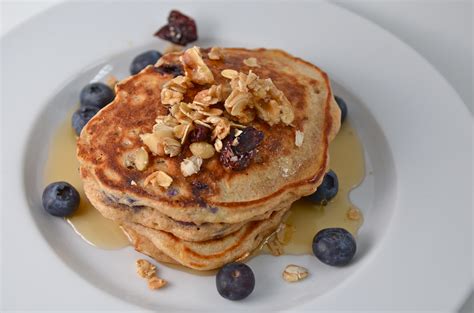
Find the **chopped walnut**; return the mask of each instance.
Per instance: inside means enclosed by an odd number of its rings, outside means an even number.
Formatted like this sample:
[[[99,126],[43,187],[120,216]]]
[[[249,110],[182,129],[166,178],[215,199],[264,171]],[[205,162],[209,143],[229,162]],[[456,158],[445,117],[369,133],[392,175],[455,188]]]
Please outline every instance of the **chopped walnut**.
[[[145,278],[152,278],[156,273],[156,266],[144,259],[140,259],[136,261],[136,267],[137,273],[140,277]]]
[[[243,63],[246,65],[250,67],[259,67],[257,60],[255,57],[251,57],[246,59],[245,60],[244,58]]]
[[[148,285],[149,289],[150,289],[154,290],[159,289],[163,287],[167,284],[167,281],[162,279],[158,277],[153,277],[148,280]]]
[[[166,189],[172,184],[173,180],[168,174],[162,171],[155,171],[145,178],[144,183],[145,187],[146,186],[151,183],[153,187],[154,186],[156,187],[158,186],[163,187]]]
[[[215,151],[214,147],[210,144],[206,142],[194,142],[196,143],[192,143],[189,147],[194,156],[204,159],[208,159],[212,157],[214,155]]]
[[[189,158],[184,159],[181,163],[180,166],[181,171],[183,175],[183,176],[187,177],[197,173],[199,172],[203,161],[202,158],[193,155]]]
[[[209,59],[214,60],[219,60],[223,58],[223,53],[221,48],[217,47],[212,47],[209,53],[208,54]]]
[[[301,280],[305,278],[309,275],[309,271],[305,268],[301,266],[290,264],[291,265],[287,265],[282,274],[283,279],[288,282],[296,282]]]
[[[191,81],[201,85],[210,84],[214,83],[214,78],[212,73],[208,67],[204,62],[201,55],[199,47],[195,47],[187,49],[180,58],[187,76],[191,79]]]
[[[304,139],[304,133],[298,130],[296,130],[295,135],[295,144],[297,147],[301,147],[303,143]]]

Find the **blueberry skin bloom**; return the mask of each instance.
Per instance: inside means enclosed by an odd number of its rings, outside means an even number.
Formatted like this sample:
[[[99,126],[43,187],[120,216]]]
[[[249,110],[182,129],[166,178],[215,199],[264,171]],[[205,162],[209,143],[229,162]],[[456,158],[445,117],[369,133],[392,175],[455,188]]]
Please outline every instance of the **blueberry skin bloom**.
[[[87,85],[81,90],[80,97],[80,102],[81,106],[91,107],[95,107],[99,109],[104,107],[111,102],[112,102],[115,97],[114,91],[107,85],[103,83],[99,82],[95,82]]]

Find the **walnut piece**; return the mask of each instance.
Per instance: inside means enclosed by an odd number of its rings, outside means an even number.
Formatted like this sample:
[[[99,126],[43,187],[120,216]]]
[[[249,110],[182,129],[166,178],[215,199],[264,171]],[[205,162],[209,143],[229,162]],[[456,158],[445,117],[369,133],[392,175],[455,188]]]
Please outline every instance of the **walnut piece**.
[[[186,75],[191,81],[201,85],[210,84],[214,83],[214,77],[212,73],[208,67],[204,62],[201,55],[200,48],[195,46],[186,50],[180,58],[180,60],[183,65]]]
[[[215,151],[214,147],[210,144],[206,142],[194,142],[196,143],[192,143],[189,147],[194,156],[204,159],[208,159],[212,157],[214,155]]]
[[[186,177],[190,176],[199,172],[203,161],[202,158],[193,155],[189,158],[184,159],[181,163],[180,166],[181,171],[184,177]]]
[[[307,269],[301,266],[290,264],[291,265],[287,265],[282,274],[283,279],[288,282],[296,282],[301,280],[305,278],[309,275],[309,273]]]
[[[145,278],[152,278],[156,273],[156,266],[144,259],[140,259],[136,261],[136,267],[137,273],[140,277]]]
[[[148,281],[148,285],[149,289],[150,289],[154,290],[159,289],[163,287],[167,284],[167,281],[155,276],[155,277],[150,278]]]

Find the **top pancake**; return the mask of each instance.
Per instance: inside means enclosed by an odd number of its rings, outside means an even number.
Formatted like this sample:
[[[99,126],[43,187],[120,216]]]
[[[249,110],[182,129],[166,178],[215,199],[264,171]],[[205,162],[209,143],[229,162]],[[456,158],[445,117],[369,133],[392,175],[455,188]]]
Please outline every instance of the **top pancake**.
[[[96,182],[102,191],[116,202],[132,206],[149,206],[178,221],[200,223],[236,223],[270,211],[284,201],[294,201],[315,191],[327,170],[329,158],[328,153],[329,141],[334,138],[340,127],[340,111],[334,99],[327,75],[315,66],[280,50],[225,48],[222,60],[210,60],[207,55],[208,50],[202,49],[202,58],[213,73],[216,84],[229,82],[220,74],[223,69],[233,69],[237,71],[247,73],[251,70],[261,78],[271,78],[277,88],[282,91],[291,103],[295,116],[292,126],[281,124],[270,126],[258,118],[249,124],[264,133],[264,138],[250,166],[242,171],[227,170],[221,165],[218,154],[204,162],[199,173],[185,178],[180,171],[180,161],[192,155],[186,145],[176,158],[151,156],[150,165],[143,171],[128,168],[123,164],[126,154],[144,145],[138,135],[151,132],[157,115],[166,115],[168,110],[160,101],[161,86],[174,77],[169,74],[161,74],[152,66],[117,84],[115,100],[99,112],[84,128],[78,141],[77,155],[81,165],[82,179]],[[156,170],[163,170],[173,178],[172,186],[167,189],[142,184],[145,178]],[[180,52],[164,55],[160,63],[179,65]],[[304,132],[304,142],[299,148],[295,144],[295,130]],[[242,62],[249,57],[255,57],[260,67],[249,67]],[[205,87],[196,85],[189,93],[194,94]]]

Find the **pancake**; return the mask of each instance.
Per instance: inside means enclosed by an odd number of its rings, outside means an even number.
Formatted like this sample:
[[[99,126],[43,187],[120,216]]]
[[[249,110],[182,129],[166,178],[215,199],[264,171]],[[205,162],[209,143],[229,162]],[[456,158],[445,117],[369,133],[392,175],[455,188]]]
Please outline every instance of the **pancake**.
[[[190,268],[198,270],[210,270],[218,268],[237,259],[244,258],[251,252],[258,248],[266,238],[274,232],[280,223],[284,214],[290,209],[287,203],[286,208],[273,213],[269,218],[265,220],[249,222],[235,233],[221,238],[199,242],[194,242],[182,240],[167,232],[151,229],[135,223],[124,223],[122,226],[124,230],[129,236],[137,251],[142,252],[160,261],[171,263],[177,263]]]
[[[267,219],[273,212],[268,212],[263,215],[254,217],[250,220],[240,222],[231,224],[225,223],[206,223],[198,225],[191,222],[187,222],[177,221],[161,213],[157,210],[149,207],[128,206],[123,204],[116,203],[101,192],[96,185],[89,181],[83,185],[88,198],[94,207],[105,217],[121,224],[126,222],[139,224],[151,229],[166,231],[179,238],[188,241],[202,241],[220,238],[235,232],[242,228],[248,222]]]
[[[167,114],[168,108],[161,103],[161,87],[174,76],[162,72],[159,67],[148,66],[140,73],[121,82],[116,87],[116,96],[113,102],[104,108],[84,127],[79,138],[77,154],[81,168],[81,176],[85,183],[96,184],[97,188],[115,202],[131,207],[145,207],[150,208],[176,221],[200,224],[209,223],[214,224],[219,223],[234,224],[267,214],[283,203],[291,203],[304,196],[313,193],[320,184],[328,166],[328,144],[335,136],[340,126],[340,111],[333,97],[327,75],[315,66],[279,50],[222,48],[223,59],[211,61],[208,56],[209,50],[202,50],[202,58],[213,74],[216,84],[224,84],[229,81],[220,74],[223,69],[231,69],[246,73],[252,71],[262,78],[271,78],[275,86],[285,94],[291,104],[294,115],[291,127],[280,123],[272,126],[260,119],[255,119],[249,125],[263,132],[264,137],[249,168],[239,171],[229,171],[220,163],[218,154],[206,160],[197,174],[185,178],[180,171],[180,163],[192,154],[185,145],[181,154],[173,158],[150,156],[149,166],[143,171],[127,168],[123,161],[129,153],[144,145],[138,135],[151,132],[157,116]],[[174,180],[168,189],[145,185],[145,178],[159,170],[167,172]],[[155,245],[161,241],[155,238],[165,238],[162,232],[131,224],[123,224],[150,238]],[[179,53],[172,53],[162,57],[159,64],[176,68],[180,68]],[[295,147],[295,135],[296,129],[305,135],[301,146]],[[243,61],[249,58],[257,58],[259,67],[250,67]],[[196,85],[187,92],[195,94],[204,87]],[[170,251],[161,247],[165,254],[170,255]]]

